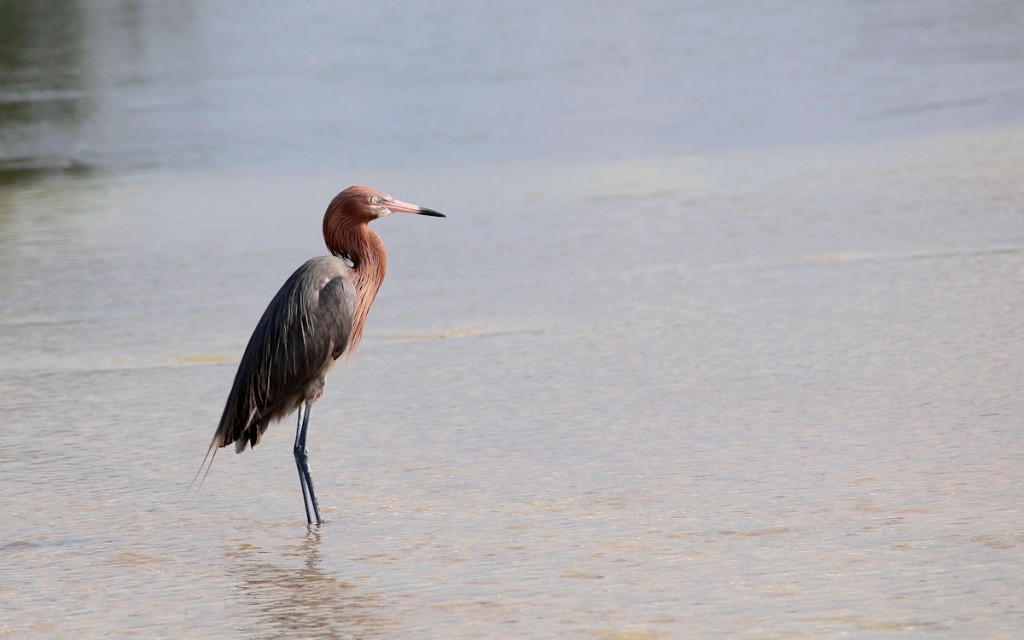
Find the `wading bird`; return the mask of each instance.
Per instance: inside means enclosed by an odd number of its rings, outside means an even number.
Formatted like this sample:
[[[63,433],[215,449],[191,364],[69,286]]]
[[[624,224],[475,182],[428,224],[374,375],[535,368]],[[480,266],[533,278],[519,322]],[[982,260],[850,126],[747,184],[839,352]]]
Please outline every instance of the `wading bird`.
[[[207,453],[211,466],[217,449],[234,443],[237,454],[257,444],[270,423],[284,418],[298,408],[298,421],[293,451],[300,480],[308,523],[322,523],[308,464],[306,436],[312,405],[323,393],[326,375],[341,356],[350,356],[360,341],[367,315],[384,278],[386,267],[386,253],[380,237],[366,225],[372,221],[396,212],[445,217],[442,213],[398,200],[364,186],[352,186],[339,193],[328,206],[323,221],[323,235],[331,256],[314,257],[296,270],[276,294],[259,321],[244,352],[218,426]]]

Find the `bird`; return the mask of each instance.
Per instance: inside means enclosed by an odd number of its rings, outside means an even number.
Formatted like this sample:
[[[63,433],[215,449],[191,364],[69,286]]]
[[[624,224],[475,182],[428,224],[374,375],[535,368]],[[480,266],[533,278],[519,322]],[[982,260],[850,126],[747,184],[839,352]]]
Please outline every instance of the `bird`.
[[[350,186],[339,193],[329,204],[323,218],[323,237],[330,255],[311,258],[296,270],[274,296],[256,326],[243,353],[221,417],[207,452],[207,474],[218,449],[234,444],[237,454],[258,444],[269,425],[299,410],[293,450],[309,525],[323,523],[310,472],[305,441],[313,403],[323,395],[326,375],[341,358],[350,358],[360,342],[368,314],[386,273],[386,252],[380,238],[367,224],[396,212],[446,218],[439,211],[404,202],[366,186]]]

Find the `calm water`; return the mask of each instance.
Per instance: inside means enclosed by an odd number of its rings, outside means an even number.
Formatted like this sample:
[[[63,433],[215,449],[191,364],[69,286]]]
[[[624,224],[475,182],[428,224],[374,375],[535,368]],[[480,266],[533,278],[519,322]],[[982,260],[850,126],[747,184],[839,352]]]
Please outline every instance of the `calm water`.
[[[335,638],[1018,638],[1024,631],[1024,369],[1024,6],[1011,2],[674,3],[520,3],[511,8],[467,3],[263,6],[232,2],[52,2],[0,4],[0,637]],[[185,493],[212,434],[248,334],[278,285],[306,258],[324,253],[319,221],[331,196],[357,182],[448,213],[446,220],[394,216],[375,225],[389,248],[389,272],[357,358],[333,373],[312,417],[310,452],[326,526],[307,529],[291,452],[294,423],[279,423],[253,453],[221,452],[200,492]]]

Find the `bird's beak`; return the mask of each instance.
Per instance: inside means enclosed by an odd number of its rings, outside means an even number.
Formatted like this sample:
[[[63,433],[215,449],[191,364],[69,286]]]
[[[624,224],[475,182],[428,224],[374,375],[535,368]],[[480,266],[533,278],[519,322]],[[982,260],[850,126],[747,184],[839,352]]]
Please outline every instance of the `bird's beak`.
[[[416,205],[396,200],[389,200],[385,206],[392,212],[396,212],[416,214],[437,217],[446,217],[444,214],[434,210]]]

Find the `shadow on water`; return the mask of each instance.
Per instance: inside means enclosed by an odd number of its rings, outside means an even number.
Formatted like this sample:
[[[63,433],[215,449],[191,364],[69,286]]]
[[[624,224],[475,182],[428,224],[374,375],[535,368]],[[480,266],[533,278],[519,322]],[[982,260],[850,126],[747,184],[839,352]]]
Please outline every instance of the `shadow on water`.
[[[311,637],[325,638],[376,637],[386,634],[389,626],[388,619],[382,616],[383,609],[376,596],[360,594],[357,585],[333,578],[322,566],[321,532],[311,527],[303,541],[285,549],[284,553],[277,555],[268,550],[246,543],[241,543],[228,552],[228,563],[237,582],[238,601],[245,613],[239,617],[246,636],[258,638]]]

